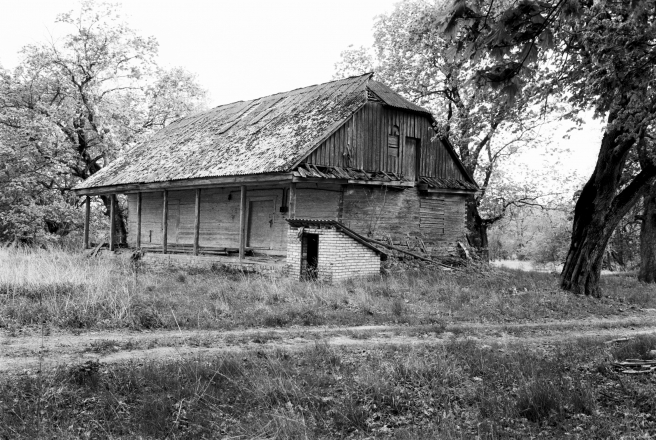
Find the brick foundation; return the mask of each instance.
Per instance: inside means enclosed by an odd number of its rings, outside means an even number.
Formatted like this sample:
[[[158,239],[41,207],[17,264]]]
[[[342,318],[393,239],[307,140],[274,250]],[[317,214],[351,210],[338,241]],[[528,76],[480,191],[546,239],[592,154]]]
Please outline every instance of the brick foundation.
[[[377,253],[354,239],[330,226],[331,227],[310,227],[302,228],[290,227],[288,232],[287,255],[287,270],[290,277],[301,279],[305,261],[304,250],[302,244],[302,237],[299,237],[299,230],[303,229],[302,234],[315,234],[319,235],[318,270],[317,278],[322,281],[333,282],[357,276],[379,275],[381,268],[381,259]]]

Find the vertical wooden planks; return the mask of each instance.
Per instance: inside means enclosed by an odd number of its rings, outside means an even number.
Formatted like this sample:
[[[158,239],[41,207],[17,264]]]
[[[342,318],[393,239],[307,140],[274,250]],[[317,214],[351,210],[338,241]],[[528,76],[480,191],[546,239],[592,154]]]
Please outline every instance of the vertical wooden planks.
[[[112,251],[116,248],[114,246],[115,238],[115,218],[116,202],[115,204],[116,197],[113,193],[108,197],[110,197],[110,216],[109,229],[110,227],[109,234],[109,250]]]
[[[195,194],[195,206],[194,229],[193,254],[197,256],[199,253],[199,247],[200,225],[200,211],[201,193],[201,189],[196,189]]]
[[[246,228],[246,186],[241,184],[240,189],[240,215],[239,238],[239,255],[240,261],[244,259],[245,255]]]
[[[168,224],[168,191],[163,189],[163,194],[162,201],[163,205],[162,210],[162,250],[163,254],[167,254]]]
[[[142,212],[142,192],[137,193],[136,226],[136,248],[140,250],[141,246]]]
[[[90,217],[90,196],[86,196],[85,201],[85,206],[84,229],[84,240],[83,244],[85,249],[89,249],[89,239]]]
[[[370,170],[376,170],[380,169],[380,158],[381,142],[380,138],[381,120],[380,122],[381,114],[381,106],[376,104],[374,115],[374,122],[372,125],[374,132],[374,140],[372,164]]]

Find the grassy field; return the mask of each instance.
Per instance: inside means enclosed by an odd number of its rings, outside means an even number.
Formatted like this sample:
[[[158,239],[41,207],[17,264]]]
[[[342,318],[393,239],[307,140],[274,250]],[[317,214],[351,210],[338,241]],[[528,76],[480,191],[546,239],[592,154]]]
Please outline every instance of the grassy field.
[[[334,285],[310,282],[301,282],[261,275],[248,275],[218,267],[211,270],[153,272],[141,270],[138,274],[125,259],[88,258],[83,255],[55,251],[0,250],[0,327],[12,333],[44,323],[50,328],[63,330],[180,328],[219,329],[328,325],[356,325],[397,323],[441,325],[466,321],[498,323],[580,318],[632,313],[641,308],[656,308],[656,288],[638,283],[634,278],[619,276],[603,277],[602,282],[606,297],[600,300],[573,296],[558,289],[558,278],[555,274],[497,269],[471,268],[453,272],[430,269],[352,280]]]
[[[544,342],[483,343],[471,338],[479,334],[453,332],[438,343],[361,345],[356,348],[327,345],[318,335],[313,347],[290,350],[262,346],[235,354],[103,364],[96,361],[8,374],[0,380],[0,439],[63,438],[229,438],[233,439],[396,438],[492,439],[503,438],[651,438],[656,436],[656,380],[650,375],[629,375],[619,372],[613,361],[653,357],[656,337],[644,336],[624,342],[609,343],[598,337]],[[556,274],[472,267],[458,271],[419,270],[345,282],[333,285],[240,273],[220,267],[202,271],[138,272],[123,259],[94,258],[58,251],[0,250],[0,328],[7,343],[37,330],[46,340],[51,331],[72,335],[89,330],[154,329],[244,329],[323,325],[408,324],[408,331],[457,327],[459,323],[521,323],[646,314],[656,306],[656,289],[626,276],[603,276],[604,299],[579,297],[560,291]],[[91,345],[94,351],[116,350],[114,342],[100,339]],[[353,331],[353,337],[370,337]]]
[[[648,358],[656,343],[655,338],[643,337],[625,343],[607,344],[593,338],[547,347],[477,345],[474,341],[454,341],[441,346],[388,346],[363,350],[336,349],[319,343],[307,350],[292,352],[280,350],[166,362],[134,362],[117,365],[87,364],[65,367],[43,374],[25,374],[0,381],[0,438],[172,438],[291,439],[339,438],[455,439],[540,438],[652,438],[656,433],[656,382],[651,375],[624,375],[611,362],[630,358]]]

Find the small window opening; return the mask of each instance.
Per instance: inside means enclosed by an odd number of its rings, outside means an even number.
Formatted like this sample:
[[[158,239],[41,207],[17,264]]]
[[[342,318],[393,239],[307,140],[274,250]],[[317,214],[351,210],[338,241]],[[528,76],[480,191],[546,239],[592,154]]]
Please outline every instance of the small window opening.
[[[318,276],[319,244],[319,234],[303,234],[302,242],[301,263],[301,278],[307,280],[316,280]]]

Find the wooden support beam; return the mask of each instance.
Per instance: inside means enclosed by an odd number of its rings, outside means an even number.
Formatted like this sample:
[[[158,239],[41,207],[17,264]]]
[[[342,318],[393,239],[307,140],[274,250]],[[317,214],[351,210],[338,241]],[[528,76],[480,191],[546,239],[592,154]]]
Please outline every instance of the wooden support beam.
[[[164,189],[163,194],[163,203],[162,226],[162,248],[163,254],[167,254],[167,244],[168,222],[168,191]]]
[[[136,248],[139,249],[141,248],[141,244],[142,214],[142,194],[140,191],[137,195],[137,201],[136,224]]]
[[[116,198],[115,194],[110,194],[110,216],[109,229],[110,227],[109,234],[109,250],[114,252],[115,247],[114,242],[115,244],[115,220],[116,202]]]
[[[146,184],[126,184],[95,188],[87,188],[74,190],[76,195],[106,195],[118,193],[139,192],[157,192],[165,189],[170,190],[193,189],[200,187],[209,188],[220,186],[248,185],[250,187],[256,185],[267,187],[278,184],[283,184],[292,180],[292,173],[268,173],[264,174],[239,176],[228,176],[208,178],[190,179],[150,183]]]
[[[295,218],[296,206],[296,183],[291,183],[290,186],[289,197],[288,210],[289,208],[288,218],[292,219]]]
[[[246,227],[246,186],[242,185],[240,188],[241,192],[240,197],[240,217],[239,240],[239,256],[240,260],[243,260],[245,256]]]
[[[90,225],[90,196],[86,196],[85,202],[85,206],[84,229],[84,249],[89,249],[90,247],[89,239]]]
[[[200,209],[201,193],[201,189],[196,189],[195,194],[195,214],[194,231],[194,235],[193,254],[197,256],[199,253],[199,244],[200,222]]]

